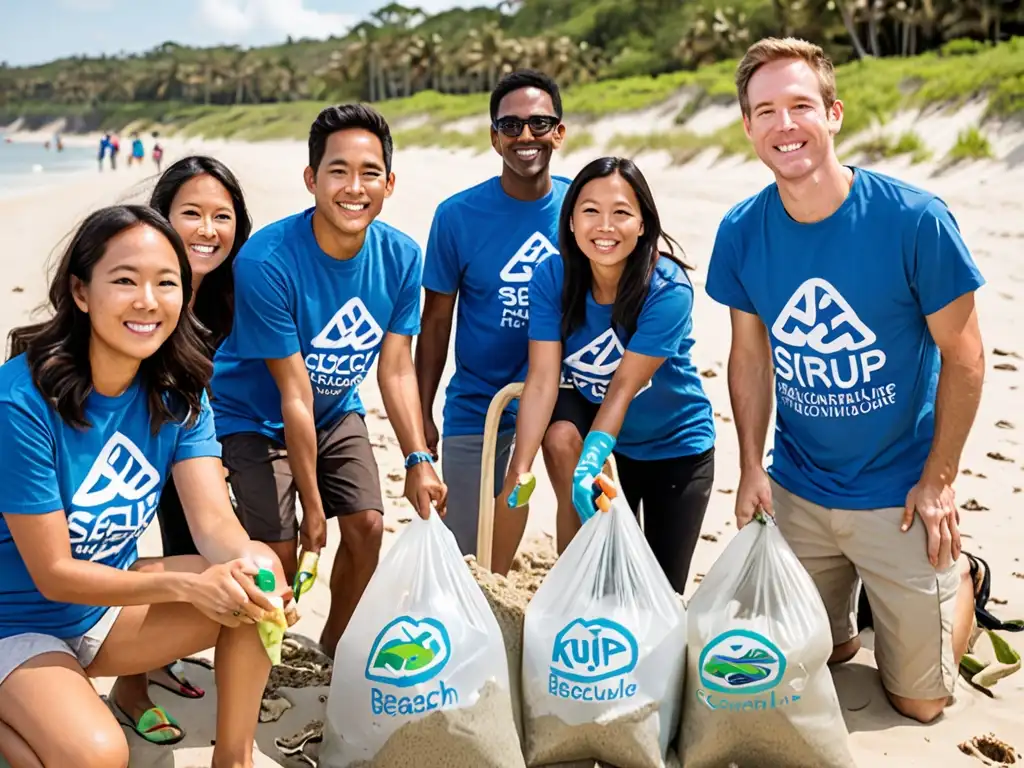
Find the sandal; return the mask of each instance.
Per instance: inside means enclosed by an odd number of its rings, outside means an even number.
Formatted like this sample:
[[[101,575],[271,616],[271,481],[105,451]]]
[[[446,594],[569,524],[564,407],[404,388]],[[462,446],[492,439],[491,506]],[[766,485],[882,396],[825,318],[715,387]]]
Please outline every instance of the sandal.
[[[184,698],[193,699],[199,699],[204,697],[205,691],[192,683],[185,677],[184,660],[179,660],[165,666],[159,670],[163,672],[177,685],[170,685],[158,679],[149,679],[150,684],[160,687]]]
[[[159,745],[173,745],[183,740],[186,734],[183,728],[159,705],[147,710],[135,722],[113,699],[107,699],[116,710],[115,715],[121,724],[129,726],[142,738],[151,743]],[[125,718],[127,722],[122,721],[121,717]]]

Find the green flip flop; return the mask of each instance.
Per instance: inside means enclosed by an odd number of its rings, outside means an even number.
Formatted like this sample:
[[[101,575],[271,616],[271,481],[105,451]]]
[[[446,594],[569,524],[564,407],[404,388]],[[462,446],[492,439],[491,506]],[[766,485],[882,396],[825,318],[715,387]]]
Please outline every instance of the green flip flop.
[[[123,725],[129,726],[142,738],[151,743],[159,745],[173,745],[183,740],[185,736],[185,730],[161,706],[157,705],[147,710],[135,722],[116,702],[112,702],[116,709],[128,722],[124,722],[119,718]]]

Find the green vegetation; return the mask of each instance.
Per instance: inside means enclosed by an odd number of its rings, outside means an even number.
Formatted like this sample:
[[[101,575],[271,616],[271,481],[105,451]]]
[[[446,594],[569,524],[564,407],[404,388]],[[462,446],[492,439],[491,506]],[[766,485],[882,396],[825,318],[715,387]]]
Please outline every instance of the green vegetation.
[[[964,160],[986,159],[992,157],[993,153],[988,139],[974,126],[959,133],[957,140],[947,156],[948,163],[957,163]]]
[[[890,136],[879,135],[858,143],[849,150],[850,154],[861,153],[869,160],[874,161],[910,154],[912,162],[916,164],[927,161],[931,156],[931,152],[918,134],[912,131],[907,131],[894,139]]]

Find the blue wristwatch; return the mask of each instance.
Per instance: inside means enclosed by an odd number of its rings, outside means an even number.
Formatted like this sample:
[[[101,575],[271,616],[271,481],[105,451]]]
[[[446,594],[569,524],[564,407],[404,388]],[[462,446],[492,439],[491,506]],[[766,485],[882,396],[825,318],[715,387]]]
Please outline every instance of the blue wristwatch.
[[[433,459],[430,454],[422,451],[415,451],[407,456],[405,460],[405,468],[407,470],[416,465],[423,462],[428,462],[433,464]]]

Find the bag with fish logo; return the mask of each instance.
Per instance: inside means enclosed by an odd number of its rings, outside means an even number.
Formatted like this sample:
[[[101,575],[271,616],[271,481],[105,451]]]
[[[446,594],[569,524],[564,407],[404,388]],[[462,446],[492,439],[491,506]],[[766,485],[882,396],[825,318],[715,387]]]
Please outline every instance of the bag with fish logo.
[[[717,768],[731,763],[762,768],[854,768],[847,731],[827,662],[833,649],[829,617],[813,581],[783,537],[772,517],[760,511],[732,540],[704,578],[688,605],[688,655],[680,739],[680,756],[686,768]]]
[[[501,631],[480,587],[474,581],[454,537],[435,511],[425,521],[416,514],[380,562],[337,646],[319,760],[319,768],[354,768],[358,766],[393,766],[489,768],[525,768],[513,715],[506,655]]]
[[[664,768],[669,762],[669,745],[677,729],[686,643],[686,611],[650,548],[634,514],[609,479],[603,476],[597,479],[604,493],[600,511],[583,525],[544,580],[525,611],[522,677],[524,736],[527,765],[534,766],[582,760],[632,768]]]

